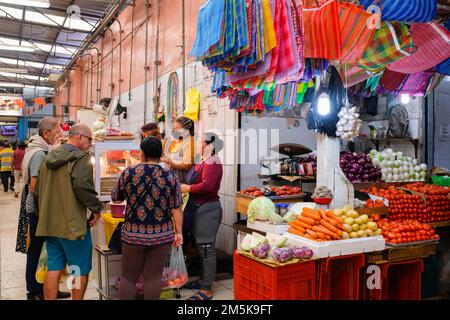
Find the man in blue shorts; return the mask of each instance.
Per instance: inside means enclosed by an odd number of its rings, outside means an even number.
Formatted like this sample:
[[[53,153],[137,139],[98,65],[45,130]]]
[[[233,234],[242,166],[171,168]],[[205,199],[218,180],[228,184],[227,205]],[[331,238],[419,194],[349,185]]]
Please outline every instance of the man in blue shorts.
[[[48,271],[44,283],[44,295],[46,300],[53,300],[57,298],[58,284],[62,272],[68,264],[70,274],[74,276],[74,286],[72,290],[72,300],[83,300],[88,281],[88,276],[92,268],[92,242],[90,228],[98,221],[103,204],[98,200],[93,181],[93,167],[91,163],[91,157],[89,150],[92,145],[92,133],[89,127],[82,124],[77,124],[69,132],[69,139],[67,143],[58,147],[50,152],[40,168],[38,180],[38,188],[39,220],[36,235],[46,237],[46,245],[48,256]],[[87,214],[88,208],[92,214],[92,218],[88,222]]]

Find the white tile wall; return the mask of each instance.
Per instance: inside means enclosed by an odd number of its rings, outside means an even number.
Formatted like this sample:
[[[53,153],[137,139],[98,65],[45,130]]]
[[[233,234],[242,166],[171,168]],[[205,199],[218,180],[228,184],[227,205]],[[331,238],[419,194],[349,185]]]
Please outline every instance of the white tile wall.
[[[223,211],[224,209],[223,220],[223,224],[228,225],[226,226],[232,227],[234,223],[235,223],[237,218],[235,198],[234,196],[225,195],[223,196],[222,196],[224,204]]]
[[[236,184],[237,186],[236,179],[236,174],[235,167],[231,165],[224,165],[224,169],[225,189],[225,194],[229,196],[234,196],[236,191]]]

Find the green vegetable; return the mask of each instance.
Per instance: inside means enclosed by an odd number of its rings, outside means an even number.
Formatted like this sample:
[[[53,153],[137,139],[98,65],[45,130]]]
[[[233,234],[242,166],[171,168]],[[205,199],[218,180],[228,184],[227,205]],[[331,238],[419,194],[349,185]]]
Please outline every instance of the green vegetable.
[[[276,209],[274,204],[269,198],[265,197],[258,197],[250,202],[247,213],[247,217],[249,222],[254,222],[255,220],[268,221],[272,220],[277,220],[277,218],[272,216],[277,216],[279,221],[283,222],[282,218],[276,214]]]

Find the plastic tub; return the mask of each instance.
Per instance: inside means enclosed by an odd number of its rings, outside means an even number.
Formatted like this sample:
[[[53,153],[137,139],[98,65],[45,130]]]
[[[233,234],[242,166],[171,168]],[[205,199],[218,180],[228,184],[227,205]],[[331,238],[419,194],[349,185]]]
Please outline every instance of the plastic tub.
[[[450,187],[450,177],[442,176],[432,176],[432,180],[433,184],[445,187]]]
[[[333,198],[314,198],[313,200],[316,204],[321,205],[328,205],[332,202]]]
[[[115,204],[115,203],[110,202],[109,204],[111,208],[111,213],[112,217],[117,218],[123,218],[125,217],[125,213],[126,203]]]

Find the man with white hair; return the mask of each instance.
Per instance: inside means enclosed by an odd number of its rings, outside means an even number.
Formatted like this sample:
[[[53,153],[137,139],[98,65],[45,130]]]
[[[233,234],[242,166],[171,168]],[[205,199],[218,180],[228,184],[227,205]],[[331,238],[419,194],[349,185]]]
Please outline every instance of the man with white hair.
[[[90,128],[83,124],[77,124],[70,129],[67,143],[56,148],[50,152],[40,168],[38,183],[39,220],[36,235],[46,237],[46,246],[48,257],[48,269],[44,283],[44,294],[45,300],[53,300],[57,298],[58,288],[60,277],[67,264],[71,273],[74,277],[75,286],[72,290],[72,300],[83,300],[88,281],[88,276],[92,268],[92,242],[90,228],[99,220],[102,204],[97,197],[93,179],[93,167],[89,150],[92,145],[92,133]],[[87,219],[88,209],[91,213],[91,219]]]
[[[52,117],[45,117],[38,122],[38,133],[30,138],[28,145],[22,164],[22,171],[24,183],[26,184],[22,198],[26,200],[24,205],[21,209],[21,217],[24,210],[26,213],[29,228],[30,242],[28,247],[25,251],[27,254],[26,277],[27,289],[28,293],[26,297],[30,300],[43,300],[43,288],[42,284],[38,283],[35,276],[44,240],[43,238],[35,237],[38,220],[35,204],[36,184],[40,167],[47,155],[58,142],[60,137],[61,129],[59,119]],[[70,293],[60,292],[58,298],[66,298],[70,297]],[[19,233],[18,242],[26,242],[26,230],[25,233],[25,241]],[[27,223],[23,223],[23,225],[27,226]],[[18,251],[24,252],[19,249]]]

